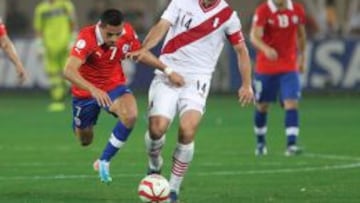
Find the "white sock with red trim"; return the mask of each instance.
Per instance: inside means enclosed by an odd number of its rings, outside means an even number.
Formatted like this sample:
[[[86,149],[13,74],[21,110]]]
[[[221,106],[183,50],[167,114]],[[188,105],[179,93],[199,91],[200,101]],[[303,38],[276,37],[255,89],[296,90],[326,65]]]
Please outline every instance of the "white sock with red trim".
[[[163,160],[161,156],[161,152],[162,148],[165,143],[165,137],[167,136],[163,135],[159,140],[152,140],[150,136],[148,130],[145,135],[145,143],[147,152],[149,159],[149,166],[150,170],[159,171],[160,171],[163,163]]]
[[[173,162],[171,174],[169,182],[170,184],[170,190],[179,193],[181,183],[191,161],[192,161],[194,153],[194,142],[191,143],[186,145],[185,145],[178,143],[174,153],[173,156]]]

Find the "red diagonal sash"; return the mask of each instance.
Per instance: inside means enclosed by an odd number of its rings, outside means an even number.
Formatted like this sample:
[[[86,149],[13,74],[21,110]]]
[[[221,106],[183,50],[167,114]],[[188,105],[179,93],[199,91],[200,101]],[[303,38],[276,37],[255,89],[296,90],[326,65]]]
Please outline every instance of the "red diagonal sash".
[[[233,11],[230,7],[226,7],[216,14],[205,21],[199,25],[184,32],[178,35],[172,39],[167,42],[163,48],[162,53],[162,54],[166,54],[173,53],[179,49],[185,46],[206,36],[217,29],[230,18],[233,12]]]

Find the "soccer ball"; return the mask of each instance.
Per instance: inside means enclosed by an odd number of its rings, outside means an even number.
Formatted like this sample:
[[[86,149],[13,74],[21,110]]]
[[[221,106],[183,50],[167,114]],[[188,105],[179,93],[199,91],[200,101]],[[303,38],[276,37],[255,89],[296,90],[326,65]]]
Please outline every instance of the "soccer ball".
[[[142,202],[151,203],[162,203],[167,201],[169,196],[170,191],[170,187],[168,182],[163,176],[156,174],[151,174],[142,179],[139,185],[138,190],[138,194]]]

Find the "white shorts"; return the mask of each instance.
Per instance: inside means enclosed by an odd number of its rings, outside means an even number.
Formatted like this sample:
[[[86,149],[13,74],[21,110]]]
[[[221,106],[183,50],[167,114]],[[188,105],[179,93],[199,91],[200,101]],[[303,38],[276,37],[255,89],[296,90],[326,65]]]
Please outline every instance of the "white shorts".
[[[154,77],[149,90],[149,97],[148,116],[164,116],[172,120],[177,112],[181,116],[185,112],[189,110],[193,110],[198,111],[202,114],[205,112],[206,100],[209,92],[210,86],[211,77],[209,76],[198,75],[184,76],[185,80],[185,85],[182,87],[176,87],[172,85],[166,76],[162,74],[159,74]]]

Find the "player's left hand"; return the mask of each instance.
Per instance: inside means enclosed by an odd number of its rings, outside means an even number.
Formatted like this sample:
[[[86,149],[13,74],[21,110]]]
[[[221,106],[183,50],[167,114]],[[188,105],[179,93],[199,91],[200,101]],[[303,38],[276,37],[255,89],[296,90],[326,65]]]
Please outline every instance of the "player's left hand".
[[[249,104],[254,104],[254,94],[253,90],[251,86],[242,86],[238,91],[239,103],[240,101],[241,106],[245,106]]]

